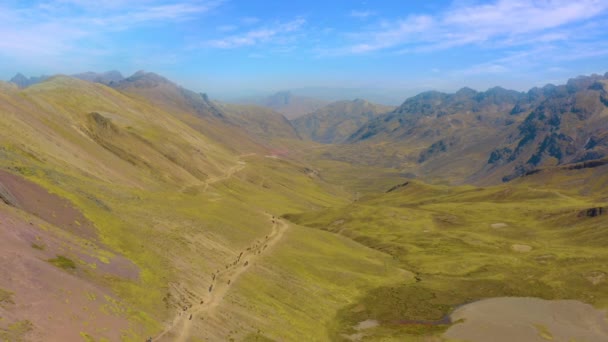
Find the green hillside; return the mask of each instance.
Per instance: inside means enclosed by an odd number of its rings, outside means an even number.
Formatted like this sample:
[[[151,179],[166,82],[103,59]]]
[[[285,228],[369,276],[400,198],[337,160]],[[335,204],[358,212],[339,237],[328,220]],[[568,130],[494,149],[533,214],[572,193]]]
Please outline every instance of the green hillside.
[[[511,164],[489,165],[492,153],[532,122],[541,128],[540,107],[550,98],[527,101],[524,94],[497,88],[481,93],[466,89],[455,94],[427,93],[411,99],[387,115],[365,101],[345,102],[335,106],[351,110],[360,119],[325,113],[324,135],[340,145],[307,140],[279,113],[260,107],[220,103],[183,88],[158,75],[142,72],[106,85],[58,75],[23,89],[0,82],[0,266],[0,296],[0,341],[52,340],[75,341],[141,341],[152,336],[154,341],[442,341],[446,330],[459,324],[448,318],[453,310],[465,304],[493,297],[530,297],[577,300],[607,310],[608,212],[608,165],[603,157],[601,89],[573,90],[569,98],[585,97],[594,109],[589,126],[577,125],[579,131],[593,130],[593,159],[575,143],[560,162],[540,162],[504,184],[502,178],[511,174]],[[561,131],[585,135],[567,125],[577,111],[564,111]],[[540,136],[523,145],[528,152],[544,139]],[[517,105],[531,114],[510,113]],[[374,115],[353,107],[370,108]],[[550,327],[538,330],[548,336]]]

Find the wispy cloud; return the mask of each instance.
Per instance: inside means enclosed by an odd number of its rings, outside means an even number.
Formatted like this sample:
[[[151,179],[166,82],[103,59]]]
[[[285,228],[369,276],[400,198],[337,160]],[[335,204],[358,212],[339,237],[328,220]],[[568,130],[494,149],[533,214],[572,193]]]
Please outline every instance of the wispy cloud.
[[[262,27],[218,39],[210,40],[203,44],[204,46],[223,49],[229,49],[256,45],[266,43],[285,41],[288,34],[292,33],[300,29],[306,22],[306,20],[302,18],[298,18],[288,22],[278,23],[271,26]]]
[[[218,26],[217,29],[220,32],[229,32],[236,31],[238,28],[238,26],[234,25],[220,25],[222,26]]]
[[[243,25],[253,25],[259,23],[261,20],[259,18],[255,17],[245,17],[240,20]]]
[[[76,54],[87,55],[99,53],[94,46],[93,39],[117,32],[148,25],[166,24],[191,20],[216,8],[222,4],[223,0],[194,1],[132,0],[115,0],[99,1],[77,0],[49,0],[21,6],[17,5],[0,4],[0,55],[20,59],[40,59],[44,56],[65,56],[69,58]]]
[[[457,6],[435,15],[411,15],[403,19],[390,21],[383,21],[374,29],[351,35],[358,42],[343,47],[333,52],[358,54],[387,49],[399,48],[405,51],[429,51],[473,44],[521,44],[522,41],[539,40],[551,41],[562,40],[570,38],[565,32],[555,32],[562,28],[577,24],[606,12],[608,8],[608,1],[598,0],[533,0],[529,1],[515,0],[500,0],[492,3],[479,5]]]
[[[479,75],[515,73],[522,73],[537,72],[541,70],[554,73],[566,70],[561,64],[564,62],[569,62],[601,57],[608,56],[608,43],[585,42],[579,43],[567,44],[567,47],[552,45],[539,45],[534,47],[511,52],[506,54],[502,57],[469,66],[465,68],[451,71],[450,75],[456,78]]]
[[[352,10],[349,14],[349,16],[356,18],[363,19],[365,19],[375,15],[376,13],[372,11],[367,10],[363,11],[357,10]]]

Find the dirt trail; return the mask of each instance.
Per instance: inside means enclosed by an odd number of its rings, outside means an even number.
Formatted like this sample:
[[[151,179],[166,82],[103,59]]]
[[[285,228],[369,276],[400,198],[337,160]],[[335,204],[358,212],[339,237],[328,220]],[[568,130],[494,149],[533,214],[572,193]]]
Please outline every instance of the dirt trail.
[[[253,263],[265,252],[269,250],[279,242],[288,228],[288,224],[276,217],[268,215],[273,225],[271,233],[263,238],[257,239],[233,261],[224,266],[224,269],[212,275],[212,281],[208,290],[201,304],[197,304],[186,310],[180,312],[166,329],[152,341],[160,341],[166,340],[177,341],[186,341],[190,335],[192,324],[195,319],[199,319],[201,315],[208,314],[213,314],[213,310],[221,303],[224,297],[242,274],[246,272]]]
[[[567,200],[575,200],[575,199],[569,196],[563,194],[556,190],[537,189],[537,188],[528,187],[529,190],[536,192],[543,192],[547,193],[547,192],[555,194],[557,196]]]
[[[236,173],[243,169],[246,165],[246,163],[242,161],[239,161],[236,165],[229,168],[223,175],[215,177],[212,177],[207,180],[203,183],[203,192],[206,192],[210,184],[229,179],[230,178]]]
[[[227,169],[222,175],[210,178],[203,182],[198,183],[194,185],[190,185],[183,188],[180,192],[183,192],[190,188],[194,188],[202,186],[203,188],[202,192],[207,192],[209,185],[222,181],[226,180],[232,177],[236,173],[244,169],[247,163],[240,159],[251,156],[256,155],[255,153],[249,153],[247,154],[243,154],[238,156],[239,162],[238,160],[237,164]]]

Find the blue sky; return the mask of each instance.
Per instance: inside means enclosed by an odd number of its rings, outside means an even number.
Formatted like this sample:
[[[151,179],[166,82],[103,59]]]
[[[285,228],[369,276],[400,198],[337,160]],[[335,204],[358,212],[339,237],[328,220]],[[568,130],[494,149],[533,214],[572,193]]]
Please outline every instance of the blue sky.
[[[160,73],[189,88],[220,97],[265,93],[285,89],[314,88],[342,88],[365,89],[401,100],[417,92],[430,89],[450,91],[466,86],[482,90],[497,85],[520,90],[547,83],[562,83],[571,76],[608,72],[608,0],[511,0],[395,1],[319,0],[297,1],[211,0],[190,1],[168,0],[112,0],[98,1],[76,0],[0,0],[0,78],[7,79],[18,71],[31,75],[116,70],[129,74],[141,69]]]

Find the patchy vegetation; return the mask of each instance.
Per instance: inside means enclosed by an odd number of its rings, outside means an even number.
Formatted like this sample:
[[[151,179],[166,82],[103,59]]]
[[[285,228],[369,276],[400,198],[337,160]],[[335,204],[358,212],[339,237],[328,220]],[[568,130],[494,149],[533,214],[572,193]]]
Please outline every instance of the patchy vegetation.
[[[57,267],[67,270],[72,270],[76,269],[76,265],[74,261],[64,256],[59,255],[55,258],[47,260],[49,262]]]

